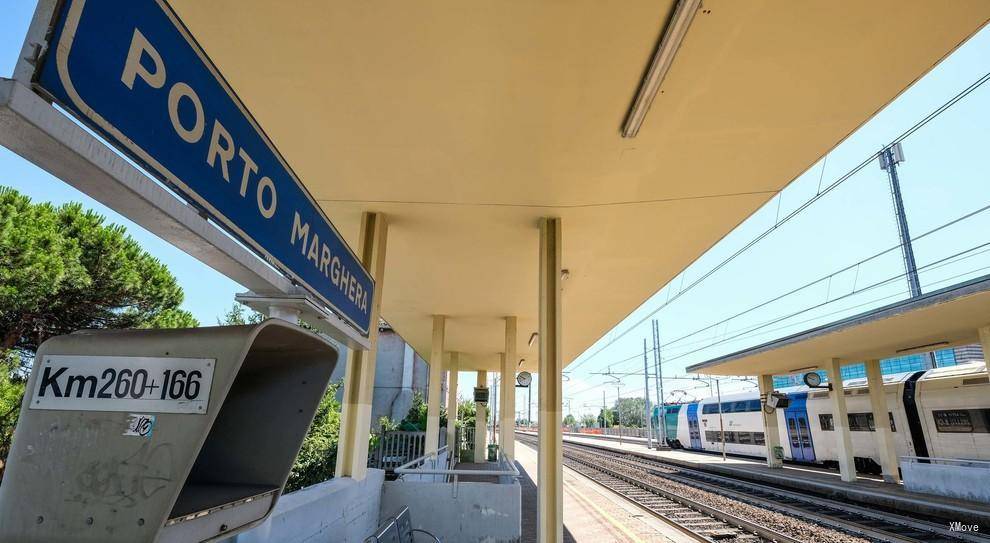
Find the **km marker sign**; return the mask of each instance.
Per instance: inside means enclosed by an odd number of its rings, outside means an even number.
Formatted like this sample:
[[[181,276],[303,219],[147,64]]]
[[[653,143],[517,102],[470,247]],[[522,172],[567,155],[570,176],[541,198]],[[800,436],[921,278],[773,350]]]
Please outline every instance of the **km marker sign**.
[[[38,88],[215,219],[240,240],[288,274],[367,335],[374,282],[260,127],[168,6],[163,1],[145,0],[114,2],[71,0],[64,2],[56,16],[54,37],[36,76]]]

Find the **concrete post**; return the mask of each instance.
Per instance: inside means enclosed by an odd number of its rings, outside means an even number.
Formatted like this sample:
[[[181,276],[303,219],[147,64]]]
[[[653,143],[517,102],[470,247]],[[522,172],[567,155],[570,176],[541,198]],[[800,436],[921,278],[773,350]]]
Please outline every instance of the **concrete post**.
[[[848,415],[841,372],[841,364],[839,359],[833,358],[825,360],[825,367],[832,390],[829,395],[832,405],[834,430],[836,437],[837,454],[839,463],[841,480],[847,482],[852,482],[856,480],[856,472],[848,420]]]
[[[301,313],[299,309],[293,307],[273,304],[268,307],[268,317],[273,318],[277,318],[288,321],[293,324],[298,324]]]
[[[782,468],[782,459],[776,458],[773,453],[776,447],[780,447],[780,436],[778,419],[776,410],[772,413],[767,413],[766,410],[762,410],[764,426],[764,436],[767,452],[767,466],[773,469]],[[773,391],[773,375],[760,375],[758,378],[759,391],[761,396],[765,401]]]
[[[451,352],[449,356],[448,373],[447,418],[448,418],[447,429],[447,441],[448,449],[453,457],[455,462],[459,459],[459,445],[456,441],[456,422],[458,413],[457,396],[458,376],[459,356],[457,352]]]
[[[990,374],[990,361],[986,360],[990,357],[990,325],[979,328],[978,332],[985,362],[985,368],[988,374]]]
[[[893,435],[890,428],[887,401],[879,360],[866,360],[867,379],[875,428],[875,435],[884,481],[890,483],[898,483],[900,479],[898,469],[898,460],[894,443]]]
[[[514,460],[514,445],[515,405],[516,390],[515,385],[515,371],[517,360],[517,317],[505,317],[505,349],[502,361],[501,374],[502,386],[500,390],[501,394],[500,401],[500,445],[501,449],[510,461]]]
[[[539,402],[538,499],[538,540],[542,543],[561,543],[563,539],[562,508],[563,481],[562,468],[562,397],[561,292],[561,220],[557,218],[542,218],[540,222],[539,283]]]
[[[487,404],[476,401],[476,411],[474,437],[474,462],[481,463],[486,461],[487,445],[487,419],[488,415]],[[487,387],[487,371],[477,371],[477,387]]]
[[[425,454],[436,453],[439,448],[441,391],[441,385],[443,369],[443,358],[445,327],[445,316],[433,315],[433,327],[431,357],[429,363],[429,376],[427,406],[427,423],[425,441]]]
[[[369,348],[366,352],[350,348],[345,374],[337,460],[335,477],[351,477],[358,480],[364,479],[367,471],[368,444],[370,436],[371,419],[381,300],[383,285],[387,235],[387,223],[385,215],[380,213],[365,212],[362,217],[359,244],[362,265],[371,273],[376,285],[372,299],[369,335]]]

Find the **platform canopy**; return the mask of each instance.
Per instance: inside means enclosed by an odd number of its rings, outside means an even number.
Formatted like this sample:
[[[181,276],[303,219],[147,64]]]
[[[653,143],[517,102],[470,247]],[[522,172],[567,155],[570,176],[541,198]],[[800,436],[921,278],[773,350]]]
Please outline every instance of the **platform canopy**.
[[[356,2],[273,2],[266,0],[169,1],[353,248],[362,211],[383,211],[390,220],[382,316],[424,356],[430,354],[431,314],[448,315],[446,349],[460,352],[462,369],[495,368],[504,344],[502,316],[519,316],[519,353],[534,370],[537,350],[526,343],[537,327],[537,220],[543,216],[561,216],[563,236],[563,359],[570,362],[684,268],[986,23],[990,6],[985,0],[893,0],[861,3],[707,0],[698,12],[637,138],[624,140],[619,132],[674,5],[671,0],[453,2],[448,0]]]
[[[990,325],[990,275],[964,283],[885,306],[826,325],[688,367],[687,372],[714,375],[782,375],[815,370],[822,366],[827,359],[836,358],[845,363],[858,362],[924,352],[980,342],[978,329]]]

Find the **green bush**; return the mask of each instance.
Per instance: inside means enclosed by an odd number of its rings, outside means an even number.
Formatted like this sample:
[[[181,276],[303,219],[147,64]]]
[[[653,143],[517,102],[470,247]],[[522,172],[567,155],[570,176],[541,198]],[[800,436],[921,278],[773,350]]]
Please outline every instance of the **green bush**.
[[[336,400],[336,393],[342,382],[338,381],[330,385],[320,403],[311,426],[307,433],[295,462],[291,470],[285,490],[286,493],[326,481],[334,476],[339,437],[341,404]]]

